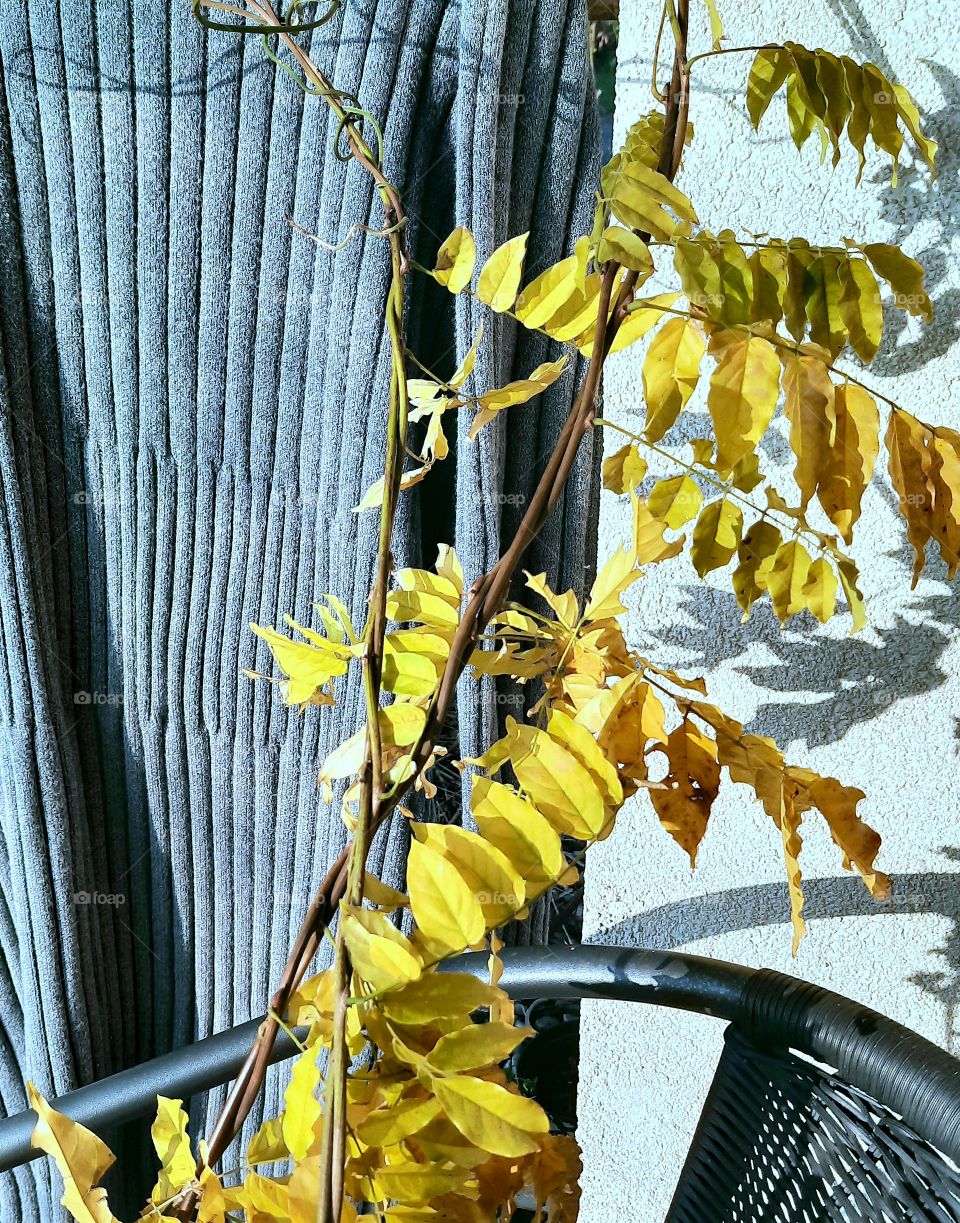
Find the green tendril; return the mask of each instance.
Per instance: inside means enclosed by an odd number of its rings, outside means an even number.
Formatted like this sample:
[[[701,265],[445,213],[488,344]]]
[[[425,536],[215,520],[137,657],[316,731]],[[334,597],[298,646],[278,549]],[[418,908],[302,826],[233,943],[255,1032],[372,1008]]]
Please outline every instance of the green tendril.
[[[204,14],[203,9],[214,8],[232,12],[236,6],[216,3],[211,0],[191,0],[191,9],[194,17],[206,29],[244,35],[263,35],[264,23],[259,21],[249,25],[218,21]],[[318,28],[331,20],[340,9],[341,0],[330,0],[330,6],[322,17],[307,21],[294,20],[298,11],[305,3],[313,0],[296,0],[289,11],[288,20],[270,28],[270,34],[294,34]]]

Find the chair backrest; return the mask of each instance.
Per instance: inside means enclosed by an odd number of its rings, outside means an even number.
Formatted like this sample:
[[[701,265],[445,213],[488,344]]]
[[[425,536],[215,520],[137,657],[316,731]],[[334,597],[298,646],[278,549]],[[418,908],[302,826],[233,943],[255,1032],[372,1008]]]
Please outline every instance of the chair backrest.
[[[736,1023],[726,1029],[724,1050],[665,1223],[816,1223],[820,1220],[960,1223],[960,1175],[934,1147],[922,1139],[888,1107],[826,1070],[786,1050],[757,1045]]]
[[[864,1006],[786,975],[683,954],[588,946],[526,948],[505,952],[502,984],[516,1000],[609,998],[700,1012],[729,1022],[725,1047],[666,1223],[811,1223],[822,1220],[869,1220],[873,1223],[960,1223],[960,1062],[932,1043]],[[230,1078],[240,1066],[258,1021],[251,1022],[53,1101],[58,1108],[98,1132],[154,1110],[157,1092],[185,1097]],[[28,1111],[0,1121],[0,1171],[37,1157],[29,1142],[34,1115]],[[442,968],[487,976],[487,956],[479,953],[447,962]],[[295,1043],[284,1039],[275,1050],[277,1058],[293,1055]]]

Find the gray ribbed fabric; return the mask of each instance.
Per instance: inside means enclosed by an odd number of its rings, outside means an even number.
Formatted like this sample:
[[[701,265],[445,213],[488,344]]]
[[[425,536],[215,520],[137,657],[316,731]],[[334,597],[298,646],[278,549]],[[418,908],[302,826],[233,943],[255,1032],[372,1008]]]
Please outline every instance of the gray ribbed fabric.
[[[246,624],[310,618],[313,599],[330,589],[362,612],[371,577],[376,515],[355,516],[350,509],[381,471],[389,351],[379,327],[389,265],[386,243],[361,235],[335,256],[290,229],[286,217],[335,242],[355,220],[380,219],[366,174],[329,154],[335,123],[265,59],[260,40],[201,32],[183,0],[9,0],[0,7],[0,486],[0,1088],[0,1109],[24,1107],[24,1078],[55,1094],[261,1012],[307,901],[345,836],[336,813],[321,804],[314,781],[323,755],[359,723],[360,688],[348,683],[337,708],[291,716],[272,687],[242,679],[242,668],[271,666]],[[416,257],[431,261],[439,241],[457,222],[473,227],[483,256],[506,237],[530,227],[530,272],[562,256],[590,223],[597,143],[582,0],[350,0],[335,21],[312,36],[316,58],[385,122],[388,173],[403,191]],[[436,541],[454,541],[471,579],[490,564],[518,516],[573,395],[573,374],[469,443],[463,421],[453,455],[404,507],[396,538],[397,562],[433,562]],[[413,279],[409,321],[413,349],[440,372],[456,367],[482,314],[475,305]],[[595,467],[588,452],[562,509],[529,561],[578,585],[590,560],[586,519]],[[547,341],[488,315],[478,386],[527,372],[547,356]],[[61,1218],[44,1163],[0,1179],[1,1223]],[[460,749],[472,754],[496,731],[492,693],[464,680],[459,707]],[[402,829],[377,847],[388,874],[402,858]],[[197,1134],[223,1095],[194,1107]],[[82,904],[82,893],[123,901]]]

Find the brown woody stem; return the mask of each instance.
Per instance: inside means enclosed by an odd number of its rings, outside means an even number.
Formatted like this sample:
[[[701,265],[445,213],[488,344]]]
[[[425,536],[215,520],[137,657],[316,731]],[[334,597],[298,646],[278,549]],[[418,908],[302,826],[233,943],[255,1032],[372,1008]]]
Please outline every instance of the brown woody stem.
[[[402,469],[406,423],[406,399],[402,333],[403,278],[409,264],[402,243],[403,211],[401,202],[351,118],[338,101],[339,94],[288,32],[279,37],[340,120],[354,158],[371,174],[383,199],[393,259],[393,284],[386,312],[394,350],[383,509],[377,569],[366,633],[372,660],[365,663],[368,735],[357,836],[333,863],[311,902],[269,1005],[275,1017],[283,1015],[315,956],[324,930],[331,924],[343,897],[361,897],[363,868],[370,840],[415,782],[431,758],[453,702],[457,686],[479,638],[505,596],[525,552],[557,504],[573,468],[583,436],[593,428],[596,400],[605,360],[626,314],[637,278],[633,272],[624,277],[611,310],[611,300],[621,268],[611,261],[604,268],[592,356],[583,382],[514,539],[494,566],[473,584],[422,736],[412,753],[413,768],[409,780],[385,796],[379,776],[379,753],[370,751],[378,739],[378,712],[386,598],[390,567],[390,536]],[[248,1056],[212,1129],[209,1142],[209,1163],[216,1163],[239,1131],[260,1092],[280,1025],[273,1016],[263,1022]],[[687,32],[690,0],[678,0],[673,76],[665,98],[666,116],[659,168],[670,180],[676,175],[683,149],[688,113]],[[319,1218],[337,1220],[342,1192],[343,1139],[342,1107],[328,1107],[325,1146],[327,1175],[320,1177],[325,1198]],[[269,0],[248,0],[251,14],[268,27],[282,25]],[[190,1192],[171,1214],[179,1220],[194,1219],[198,1198]],[[340,955],[337,991],[341,1013],[345,1000],[344,955]],[[342,1056],[333,1085],[342,1102],[346,1066]],[[341,1025],[339,1041],[335,1035],[332,1057],[343,1048]]]

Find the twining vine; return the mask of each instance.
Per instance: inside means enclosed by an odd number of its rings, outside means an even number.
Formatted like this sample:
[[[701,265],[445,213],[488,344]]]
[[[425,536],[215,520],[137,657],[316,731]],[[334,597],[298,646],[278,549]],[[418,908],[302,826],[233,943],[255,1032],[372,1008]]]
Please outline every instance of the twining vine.
[[[385,241],[392,270],[383,323],[392,351],[383,475],[356,509],[381,512],[377,554],[366,622],[358,629],[333,593],[316,606],[321,629],[254,627],[274,656],[286,702],[302,709],[335,703],[338,680],[362,667],[367,720],[326,759],[318,780],[327,801],[338,800],[351,838],[311,902],[251,1050],[206,1141],[192,1147],[181,1101],[160,1097],[152,1134],[162,1169],[141,1218],[200,1223],[339,1223],[370,1215],[386,1223],[491,1223],[511,1219],[520,1191],[533,1192],[539,1222],[568,1223],[577,1216],[579,1160],[573,1141],[550,1134],[546,1116],[500,1069],[526,1034],[501,988],[498,931],[554,886],[572,881],[588,845],[609,835],[625,800],[644,791],[663,827],[695,863],[724,774],[753,792],[776,829],[788,879],[795,944],[804,933],[800,828],[806,813],[819,811],[844,861],[880,899],[890,883],[875,864],[881,840],[858,814],[863,791],[788,762],[772,739],[752,734],[708,700],[706,684],[634,652],[623,635],[623,595],[650,566],[687,551],[700,577],[727,567],[744,616],[764,597],[782,622],[803,611],[829,621],[842,594],[856,632],[867,619],[850,545],[880,450],[880,399],[888,413],[885,449],[920,576],[932,540],[953,577],[960,558],[960,433],[925,423],[836,364],[848,349],[868,366],[882,342],[884,284],[895,307],[927,321],[933,312],[920,266],[896,247],[848,239],[832,244],[703,230],[690,198],[674,183],[694,135],[688,118],[692,69],[717,54],[752,53],[745,103],[755,127],[783,90],[790,133],[798,149],[814,136],[837,167],[845,140],[866,164],[868,140],[896,166],[908,143],[933,172],[936,149],[908,92],[872,65],[791,43],[727,49],[714,0],[705,0],[712,49],[689,54],[689,0],[664,0],[651,90],[660,107],[639,118],[599,179],[594,228],[559,262],[522,287],[527,234],[513,236],[478,266],[473,233],[458,226],[427,269],[409,258],[402,196],[383,171],[384,134],[358,98],[336,88],[305,47],[303,35],[333,18],[338,4],[308,19],[302,0],[279,12],[272,0],[194,0],[195,15],[211,32],[260,36],[270,60],[336,115],[335,155],[355,160],[374,180],[383,217],[356,219],[339,248],[361,229]],[[574,351],[588,359],[584,378],[515,535],[489,573],[465,576],[453,549],[441,546],[435,569],[393,570],[391,544],[398,499],[448,456],[444,414],[471,411],[471,439],[503,412],[523,406],[564,374]],[[471,812],[477,829],[413,823],[404,893],[366,872],[370,839],[416,789],[427,793],[459,679],[467,671],[517,679],[532,695],[526,720],[507,718],[504,736],[473,761]],[[605,561],[587,598],[552,590],[545,574],[526,574],[527,601],[509,599],[526,552],[561,497],[585,435],[604,426],[627,439],[604,463],[604,486],[631,504],[632,537]],[[408,350],[404,329],[405,283],[419,274],[553,339],[559,355],[504,387],[470,389],[482,330],[449,380],[438,378]],[[101,1180],[114,1158],[98,1137],[60,1115],[30,1086],[39,1121],[33,1139],[60,1167],[67,1211],[83,1223],[114,1223]],[[608,357],[643,341],[645,422],[637,433],[596,416],[597,391]],[[259,1095],[278,1031],[291,1031],[299,1045],[280,1116],[265,1121],[235,1169],[220,1164]],[[792,505],[760,470],[757,449],[783,405],[800,502]],[[704,382],[711,429],[682,458],[670,433]],[[435,969],[458,951],[488,948],[489,980]],[[647,298],[638,293],[655,271],[673,270],[678,287]],[[669,30],[674,46],[670,81],[661,89],[656,61]],[[308,975],[324,935],[334,941],[333,967]],[[677,475],[653,481],[645,454],[675,464]],[[412,424],[424,426],[419,454],[410,447]],[[407,935],[394,919],[408,908]]]

